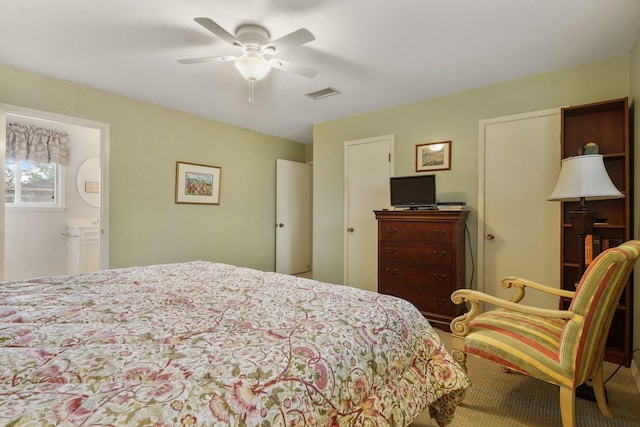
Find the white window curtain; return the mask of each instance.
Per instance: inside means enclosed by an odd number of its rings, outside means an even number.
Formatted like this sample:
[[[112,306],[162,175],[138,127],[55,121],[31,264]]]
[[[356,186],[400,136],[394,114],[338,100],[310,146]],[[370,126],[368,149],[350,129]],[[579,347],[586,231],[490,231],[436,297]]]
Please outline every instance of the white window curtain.
[[[7,124],[6,141],[6,159],[18,161],[20,160],[31,161],[41,163],[56,163],[64,166],[68,163],[70,156],[69,135],[65,132],[52,129],[41,128],[33,125],[29,125],[14,123]]]

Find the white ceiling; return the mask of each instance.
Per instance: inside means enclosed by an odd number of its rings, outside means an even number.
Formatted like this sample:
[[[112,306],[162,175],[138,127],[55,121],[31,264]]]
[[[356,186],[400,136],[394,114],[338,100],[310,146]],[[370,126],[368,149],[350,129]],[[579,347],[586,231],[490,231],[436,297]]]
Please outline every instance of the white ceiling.
[[[53,0],[0,0],[0,63],[26,69],[250,129],[306,143],[312,142],[312,124],[371,111],[629,53],[640,23],[640,0]],[[281,53],[280,58],[320,70],[314,80],[276,69],[256,85],[254,103],[248,103],[249,87],[230,62],[211,62],[183,65],[177,59],[238,53],[233,48],[192,20],[196,17],[209,17],[232,34],[243,23],[259,23],[268,29],[273,40],[303,27],[312,32],[317,40]],[[342,94],[314,101],[304,94],[329,87],[337,88]]]

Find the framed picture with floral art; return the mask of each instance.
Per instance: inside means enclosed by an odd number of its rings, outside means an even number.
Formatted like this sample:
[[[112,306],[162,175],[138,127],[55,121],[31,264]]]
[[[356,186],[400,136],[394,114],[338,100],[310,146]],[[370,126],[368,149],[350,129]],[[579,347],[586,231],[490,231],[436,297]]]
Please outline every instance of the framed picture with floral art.
[[[196,204],[209,204],[218,205],[220,202],[220,189],[221,167],[213,166],[177,161],[176,164],[176,176],[175,203]]]

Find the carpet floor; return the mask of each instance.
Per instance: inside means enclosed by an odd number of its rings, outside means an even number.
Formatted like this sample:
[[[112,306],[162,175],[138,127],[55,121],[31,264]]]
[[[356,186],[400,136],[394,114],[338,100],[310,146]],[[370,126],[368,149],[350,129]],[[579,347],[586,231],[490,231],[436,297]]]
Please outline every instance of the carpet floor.
[[[559,391],[558,387],[521,374],[503,372],[500,366],[480,358],[469,356],[467,363],[468,374],[472,384],[466,395],[465,400],[457,409],[450,427],[497,427],[501,426],[562,427],[559,403]],[[605,385],[609,406],[614,418],[609,420],[601,414],[595,402],[580,398],[576,398],[576,427],[640,427],[640,395],[636,389],[630,369],[623,367]],[[424,411],[409,427],[430,427],[438,425],[429,417],[428,411]],[[605,380],[613,373],[618,366],[605,362],[604,373]],[[450,334],[438,330],[447,348],[450,348]]]

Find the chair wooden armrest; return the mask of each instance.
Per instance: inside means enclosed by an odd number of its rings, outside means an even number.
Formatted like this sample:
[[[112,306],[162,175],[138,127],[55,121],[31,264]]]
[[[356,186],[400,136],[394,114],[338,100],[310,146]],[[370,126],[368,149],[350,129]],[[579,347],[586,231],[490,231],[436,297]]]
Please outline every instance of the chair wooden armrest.
[[[552,318],[569,319],[573,316],[573,312],[566,310],[547,309],[520,304],[516,302],[495,297],[478,291],[467,289],[460,289],[453,292],[451,296],[452,301],[456,304],[460,304],[467,301],[470,305],[469,311],[464,314],[453,319],[450,326],[453,334],[464,336],[468,334],[469,330],[469,322],[480,313],[479,302],[485,302],[501,308],[523,313]]]
[[[596,400],[603,416],[611,418],[612,414],[607,405],[602,372],[606,341],[620,297],[640,255],[640,240],[632,240],[602,252],[588,266],[575,292],[548,286],[515,276],[505,277],[501,282],[503,288],[510,289],[509,296],[500,298],[469,289],[460,289],[452,292],[451,299],[455,304],[467,303],[469,311],[453,319],[450,324],[451,331],[450,352],[454,359],[464,369],[469,354],[494,362],[504,367],[560,387],[560,410],[563,427],[575,427],[576,397],[576,387],[591,378]],[[569,310],[546,309],[523,304],[522,300],[527,288],[533,289],[529,293],[539,291],[570,303]],[[493,306],[480,314],[481,303]]]
[[[553,287],[535,282],[524,278],[513,276],[504,277],[501,283],[503,288],[507,289],[512,287],[516,287],[516,292],[512,298],[508,301],[517,302],[521,301],[525,294],[525,288],[530,288],[549,294],[555,295],[560,297],[573,298],[576,292]]]

